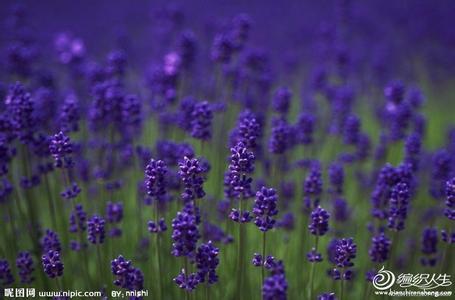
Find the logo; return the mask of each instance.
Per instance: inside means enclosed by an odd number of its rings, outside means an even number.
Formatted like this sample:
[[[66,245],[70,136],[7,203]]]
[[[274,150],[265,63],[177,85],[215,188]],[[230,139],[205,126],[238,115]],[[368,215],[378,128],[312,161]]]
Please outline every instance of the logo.
[[[379,290],[386,290],[392,287],[395,283],[396,278],[395,277],[394,273],[390,271],[384,269],[384,265],[382,267],[374,277],[372,282],[374,287]]]

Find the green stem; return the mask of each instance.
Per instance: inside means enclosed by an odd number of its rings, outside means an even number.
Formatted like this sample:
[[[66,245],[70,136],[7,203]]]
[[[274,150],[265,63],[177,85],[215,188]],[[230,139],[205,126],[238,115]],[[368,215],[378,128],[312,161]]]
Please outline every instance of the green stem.
[[[310,290],[310,295],[309,299],[313,299],[314,291],[314,275],[316,264],[318,262],[313,262],[311,263],[310,280],[310,287],[309,292]],[[318,237],[316,234],[315,239],[315,250],[317,253],[318,249],[319,235]]]
[[[245,224],[239,223],[239,239],[238,260],[238,275],[239,273],[237,284],[237,299],[243,299],[243,293],[242,295],[244,283],[244,267],[243,258],[244,250],[245,228]],[[244,204],[242,199],[239,200],[240,210],[240,214],[242,214]]]
[[[266,233],[264,230],[263,235],[262,252],[262,257],[263,261],[265,261],[266,255]],[[261,287],[263,283],[265,278],[265,269],[264,265],[262,265],[261,272]]]
[[[98,273],[99,279],[98,277],[100,289],[102,288],[103,281],[102,278],[102,273],[103,275],[102,268],[102,262],[100,248],[100,244],[96,245],[97,260],[98,266]]]
[[[344,292],[344,281],[342,277],[340,281],[341,283],[341,287],[340,296],[340,300],[343,300]]]

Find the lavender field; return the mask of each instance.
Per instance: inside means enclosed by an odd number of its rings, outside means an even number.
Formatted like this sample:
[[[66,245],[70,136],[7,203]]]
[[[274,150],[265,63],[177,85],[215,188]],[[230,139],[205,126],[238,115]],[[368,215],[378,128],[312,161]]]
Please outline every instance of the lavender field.
[[[455,1],[405,0],[239,1],[147,1],[143,0],[19,1],[1,0],[0,4],[0,299],[117,299],[254,300],[309,299],[328,300],[453,298],[455,264]]]

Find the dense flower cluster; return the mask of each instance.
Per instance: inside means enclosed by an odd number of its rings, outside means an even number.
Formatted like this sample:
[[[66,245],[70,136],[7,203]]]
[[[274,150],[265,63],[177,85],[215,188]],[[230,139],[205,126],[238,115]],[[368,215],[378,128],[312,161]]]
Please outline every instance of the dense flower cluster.
[[[319,206],[312,211],[311,216],[310,224],[308,225],[309,231],[310,229],[311,234],[315,235],[320,236],[324,235],[328,230],[328,223],[330,215],[328,212]]]
[[[184,160],[179,163],[179,174],[182,181],[184,185],[184,191],[182,195],[183,201],[187,202],[202,198],[205,194],[203,187],[203,171],[200,160],[196,158],[191,159],[187,157],[184,157]]]
[[[54,250],[48,250],[42,257],[42,264],[45,272],[47,276],[51,278],[60,277],[63,275],[64,266],[61,260],[59,252]]]
[[[101,244],[104,242],[105,236],[105,221],[102,217],[97,215],[93,215],[87,222],[87,237],[89,241],[93,244]]]
[[[121,255],[111,261],[111,270],[113,275],[115,276],[114,285],[132,291],[139,291],[143,289],[144,279],[143,274],[140,269],[136,268],[132,265],[131,261],[127,260]]]
[[[34,263],[32,257],[30,253],[25,251],[19,253],[17,258],[16,261],[16,265],[19,271],[19,275],[21,283],[25,284],[29,284],[34,281],[33,273],[35,269],[34,267]]]
[[[278,198],[276,191],[272,188],[263,187],[256,193],[256,197],[253,209],[253,213],[255,216],[254,224],[262,231],[267,231],[273,228],[276,222],[276,220],[272,218],[278,214],[277,206],[277,202]]]

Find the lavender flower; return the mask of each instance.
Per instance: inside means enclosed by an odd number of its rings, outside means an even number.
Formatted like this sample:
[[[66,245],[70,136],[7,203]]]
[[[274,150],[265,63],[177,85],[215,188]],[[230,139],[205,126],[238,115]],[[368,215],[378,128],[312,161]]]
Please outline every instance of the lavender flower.
[[[311,167],[311,169],[309,173],[305,179],[303,188],[304,196],[305,208],[310,209],[318,206],[319,202],[319,198],[322,192],[322,187],[323,183],[322,179],[321,168],[319,162],[314,162]]]
[[[407,183],[401,182],[394,186],[391,193],[390,204],[389,216],[388,221],[388,227],[394,230],[399,231],[404,230],[404,223],[406,219],[410,197],[410,193],[409,188]]]
[[[228,244],[233,242],[233,237],[230,235],[226,233],[218,226],[207,221],[206,220],[203,224],[203,232],[202,234],[203,240],[208,241],[212,240],[214,242],[220,242],[224,244]]]
[[[0,285],[4,287],[9,286],[14,283],[14,278],[9,264],[7,260],[1,259],[0,260]]]
[[[156,233],[163,232],[167,230],[167,226],[165,223],[165,222],[164,218],[160,218],[157,225],[154,221],[148,221],[148,231],[151,233]]]
[[[275,94],[272,101],[272,108],[277,112],[285,116],[288,112],[290,107],[290,103],[292,96],[292,92],[286,87],[280,87],[275,93]]]
[[[235,222],[242,223],[247,223],[251,221],[252,220],[252,216],[251,216],[249,211],[241,211],[237,209],[232,209],[230,213],[229,214],[229,218]]]
[[[7,108],[7,113],[9,114],[12,128],[16,136],[18,136],[21,142],[28,144],[33,140],[33,128],[35,124],[33,113],[33,104],[30,93],[26,92],[23,85],[18,82],[11,86],[7,95],[5,99],[5,103]]]
[[[82,204],[76,204],[73,210],[70,215],[70,217],[69,224],[70,222],[70,227],[69,231],[73,233],[79,232],[77,231],[84,232],[86,229],[86,225],[87,215],[83,208]]]
[[[229,169],[225,176],[225,193],[226,197],[230,198],[234,198],[247,199],[251,197],[253,193],[251,189],[252,178],[248,175],[254,172],[254,165],[255,157],[252,152],[248,151],[248,150],[243,143],[238,143],[235,147],[231,148],[231,154],[230,158]]]
[[[47,229],[45,234],[41,241],[42,248],[44,253],[51,251],[51,250],[60,252],[61,250],[61,244],[58,235],[53,231],[49,229]]]
[[[350,212],[347,201],[343,198],[337,198],[333,200],[333,215],[335,220],[339,222],[343,222],[347,221],[350,215]]]
[[[325,234],[328,230],[328,222],[330,215],[328,212],[319,206],[312,211],[310,224],[308,226],[309,229],[312,235],[321,236]]]
[[[258,253],[254,253],[252,261],[252,264],[257,267],[262,266],[263,262],[262,259],[263,261],[262,255]]]
[[[58,251],[50,250],[49,249],[42,257],[42,263],[44,270],[44,271],[48,277],[52,278],[61,277],[63,274],[64,266],[60,258],[60,254]]]
[[[187,276],[184,269],[180,270],[182,271],[172,280],[179,286],[179,288],[183,289],[187,291],[191,291],[195,289],[196,287],[200,282],[199,274],[197,273],[192,273],[188,275]]]
[[[437,258],[437,251],[438,235],[438,231],[436,228],[426,227],[422,233],[422,241],[421,239],[422,247],[422,252],[425,256],[421,258],[421,261],[422,265],[427,266],[435,266],[436,263],[438,259]]]
[[[16,265],[19,271],[20,280],[22,284],[29,284],[34,281],[33,273],[35,269],[34,267],[34,263],[32,257],[29,252],[23,252],[19,253],[16,260]]]
[[[167,167],[165,163],[161,160],[157,160],[151,159],[149,163],[146,167],[145,173],[146,177],[146,182],[147,194],[152,197],[155,201],[162,201],[166,194],[166,190],[165,177],[167,173]]]
[[[361,127],[361,123],[359,118],[355,115],[350,115],[346,120],[346,121],[344,129],[344,142],[349,145],[352,145],[357,143],[358,141]]]
[[[329,176],[330,187],[329,191],[334,194],[336,195],[340,195],[343,193],[344,175],[344,171],[343,166],[339,163],[335,162],[330,165],[328,172]]]
[[[116,278],[114,281],[114,285],[118,286],[125,289],[132,291],[137,291],[143,289],[143,283],[144,279],[143,274],[138,268],[134,268],[130,261],[126,260],[121,254],[116,259],[112,260],[111,265],[111,270],[113,274]]]
[[[277,205],[277,195],[275,189],[271,188],[262,187],[256,194],[256,198],[253,209],[253,214],[255,215],[255,219],[254,223],[260,230],[264,232],[269,230],[273,228],[276,222],[272,217],[278,214]]]
[[[211,50],[211,56],[212,60],[216,62],[225,64],[229,62],[232,56],[233,51],[234,47],[232,40],[226,35],[224,34],[218,34],[214,39]]]
[[[210,140],[212,135],[211,128],[213,116],[213,111],[211,105],[206,101],[196,103],[193,109],[191,116],[192,117],[191,124],[191,136],[198,139],[205,141]]]
[[[444,211],[445,216],[450,220],[455,220],[455,177],[446,182],[446,199],[445,203],[446,207]]]
[[[261,126],[256,117],[255,114],[248,110],[246,110],[241,113],[240,114],[237,122],[237,126],[231,135],[232,143],[230,144],[234,146],[240,143],[244,144],[246,148],[254,152],[257,150],[258,144],[258,140],[261,135]]]
[[[293,132],[292,127],[283,119],[279,118],[272,121],[272,130],[268,145],[270,153],[277,154],[282,154],[288,150],[292,144]]]
[[[450,154],[444,149],[438,151],[433,155],[432,162],[433,165],[432,170],[430,188],[430,194],[436,199],[441,199],[444,195],[446,182],[450,179],[450,175],[452,166],[452,160]]]
[[[307,257],[308,261],[312,263],[317,262],[321,262],[323,260],[322,256],[323,255],[315,250],[317,249],[313,247],[310,252],[307,253]]]
[[[189,256],[193,255],[196,248],[197,241],[200,237],[199,232],[197,226],[197,219],[195,215],[186,211],[182,211],[177,213],[176,217],[172,220],[172,226],[173,230],[172,235],[173,244],[171,253],[175,256]]]
[[[214,246],[210,240],[208,243],[200,245],[197,250],[195,258],[196,264],[198,271],[200,282],[205,282],[205,278],[207,277],[207,282],[210,284],[216,283],[218,281],[218,277],[216,273],[216,269],[219,263],[218,253],[219,255],[219,249]]]
[[[94,215],[88,220],[87,225],[87,237],[89,241],[93,244],[101,244],[104,242],[105,236],[105,220],[101,217],[97,215]]]
[[[109,223],[120,223],[123,217],[123,203],[119,202],[113,203],[115,202],[108,202],[106,208],[106,218]]]
[[[344,238],[337,241],[335,248],[335,254],[334,258],[337,266],[341,268],[343,268],[350,267],[354,265],[352,261],[350,261],[356,257],[357,247],[352,238]]]
[[[295,131],[297,135],[297,141],[302,144],[307,145],[312,144],[313,142],[314,136],[313,138],[314,133],[315,117],[310,113],[301,113],[298,118],[297,124],[295,126]]]
[[[277,275],[272,275],[266,278],[263,284],[262,291],[262,296],[264,300],[283,300],[287,299],[287,291],[288,285],[284,274],[275,274]]]
[[[73,199],[77,197],[81,191],[81,190],[77,184],[78,183],[74,182],[62,192],[60,194],[61,197],[67,200],[69,200]]]
[[[183,161],[179,163],[179,174],[183,183],[185,187],[183,192],[182,197],[185,202],[193,201],[201,198],[205,196],[205,193],[203,189],[203,181],[204,181],[202,176],[203,170],[200,165],[200,161],[197,158],[191,159],[185,156]]]
[[[71,132],[75,132],[79,130],[80,111],[79,102],[75,94],[69,94],[65,99],[60,109],[59,116],[59,122],[61,130],[66,133]]]
[[[55,162],[55,166],[58,168],[71,168],[73,165],[73,163],[71,155],[73,151],[71,142],[69,137],[65,135],[61,130],[60,132],[54,135],[51,140],[49,147],[50,152],[53,157]]]
[[[382,263],[386,261],[388,259],[390,251],[391,245],[391,241],[384,233],[380,233],[379,235],[373,237],[371,241],[371,245],[368,253],[372,261],[378,263]]]
[[[413,171],[417,171],[419,167],[420,154],[421,150],[421,135],[416,133],[413,133],[407,137],[405,144],[405,156],[404,161],[412,166]]]
[[[332,293],[324,293],[318,296],[317,300],[337,300],[336,295],[335,297],[335,293],[331,292]]]

